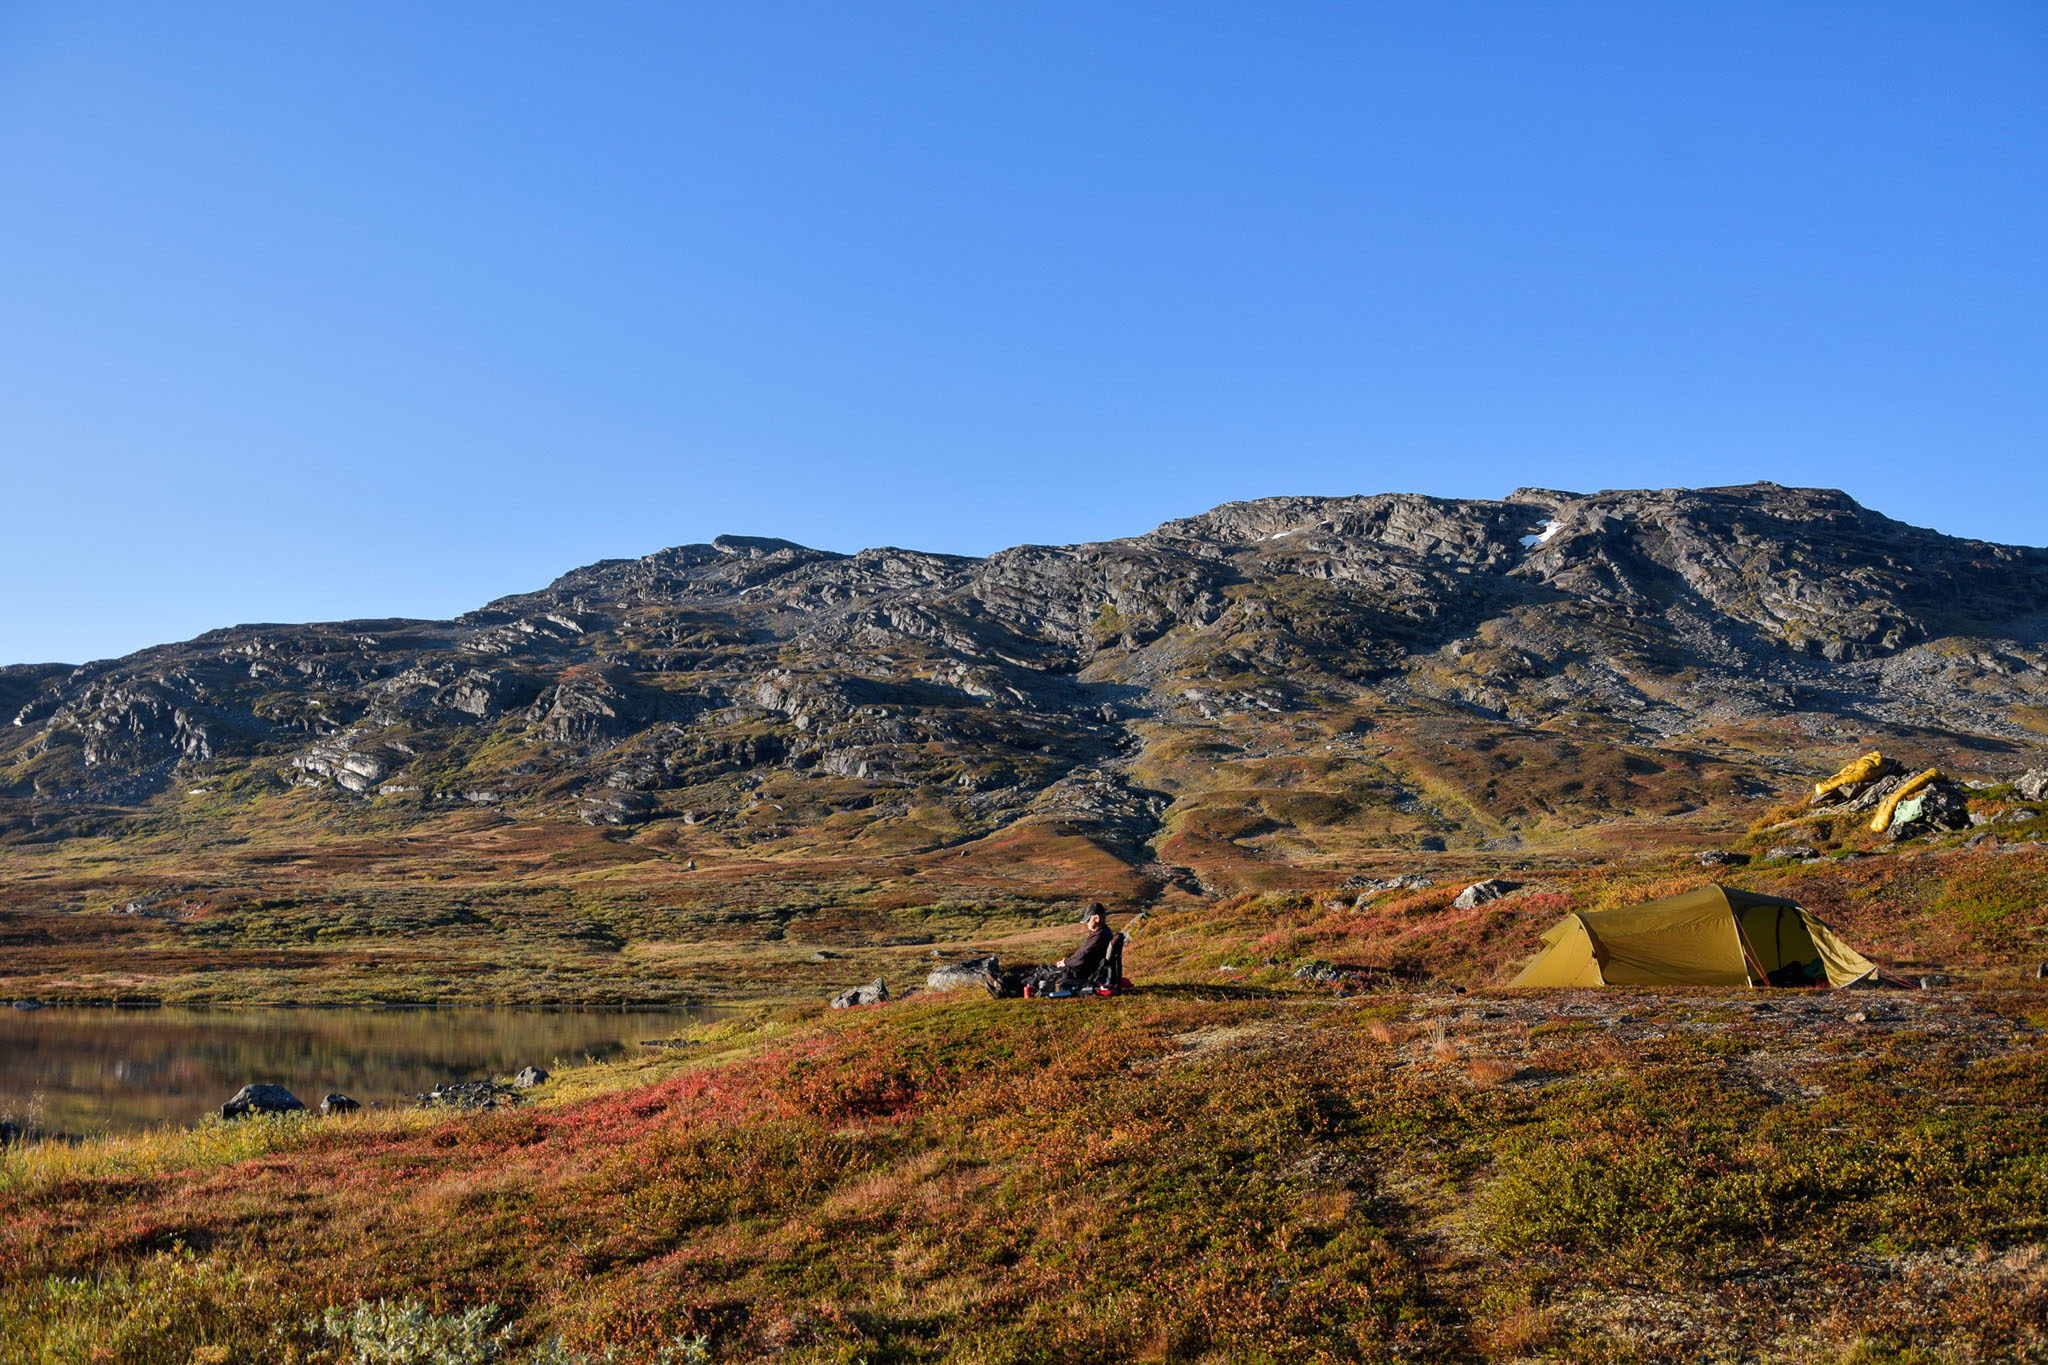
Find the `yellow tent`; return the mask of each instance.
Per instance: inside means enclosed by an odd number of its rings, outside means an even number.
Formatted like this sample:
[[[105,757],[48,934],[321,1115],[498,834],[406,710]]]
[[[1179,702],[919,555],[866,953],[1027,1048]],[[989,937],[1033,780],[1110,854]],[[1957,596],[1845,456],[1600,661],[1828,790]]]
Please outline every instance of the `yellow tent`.
[[[1876,967],[1793,901],[1716,886],[1629,907],[1569,915],[1542,936],[1543,951],[1510,983],[1514,986],[1702,985],[1711,986],[1819,985],[1823,980],[1837,989],[1875,974]]]

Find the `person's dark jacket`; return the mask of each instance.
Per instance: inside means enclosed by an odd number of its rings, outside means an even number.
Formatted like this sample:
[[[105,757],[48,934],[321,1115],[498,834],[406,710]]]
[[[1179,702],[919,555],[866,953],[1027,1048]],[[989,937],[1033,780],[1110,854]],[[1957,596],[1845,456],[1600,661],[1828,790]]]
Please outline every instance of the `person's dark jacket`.
[[[1115,931],[1106,925],[1091,932],[1080,948],[1066,957],[1065,975],[1070,979],[1085,980],[1092,978],[1100,968],[1116,936]]]

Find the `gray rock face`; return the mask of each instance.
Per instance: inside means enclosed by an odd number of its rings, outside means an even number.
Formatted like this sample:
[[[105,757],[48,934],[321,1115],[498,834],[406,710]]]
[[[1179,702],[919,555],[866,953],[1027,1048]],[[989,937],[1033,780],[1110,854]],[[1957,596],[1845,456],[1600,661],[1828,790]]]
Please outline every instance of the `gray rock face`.
[[[1345,879],[1340,885],[1341,889],[1356,890],[1373,893],[1400,889],[1407,890],[1422,890],[1436,885],[1434,879],[1417,874],[1407,874],[1390,878],[1379,879],[1362,876],[1355,876]]]
[[[1793,859],[1807,859],[1819,856],[1816,847],[1804,844],[1775,845],[1766,851],[1766,860]]]
[[[518,1072],[513,1078],[514,1087],[523,1090],[538,1086],[549,1079],[550,1073],[543,1068],[529,1065]]]
[[[925,983],[925,990],[937,992],[966,988],[988,989],[1002,976],[998,958],[992,955],[941,965],[930,972]]]
[[[2013,786],[2021,797],[2028,800],[2048,800],[2048,768],[2030,770],[2014,780]]]
[[[1720,849],[1703,850],[1695,855],[1695,861],[1702,867],[1714,867],[1737,866],[1745,864],[1749,861],[1748,855]]]
[[[1455,909],[1468,909],[1497,900],[1509,892],[1519,888],[1522,883],[1496,878],[1489,878],[1468,886],[1462,890],[1452,903]]]
[[[306,1106],[285,1087],[272,1084],[252,1083],[243,1087],[222,1106],[219,1112],[222,1120],[232,1120],[251,1114],[270,1114],[305,1111]]]
[[[872,982],[846,990],[830,1001],[830,1008],[839,1009],[871,1005],[886,1002],[890,997],[884,979],[878,978]]]
[[[837,555],[766,537],[734,537],[591,565],[448,622],[377,620],[294,626],[239,626],[94,665],[0,667],[0,835],[87,802],[141,800],[212,764],[289,772],[337,803],[412,793],[411,771],[436,773],[421,802],[474,800],[524,815],[628,825],[658,809],[647,793],[684,790],[692,818],[742,842],[788,837],[770,821],[744,822],[746,782],[766,771],[815,779],[821,802],[886,818],[913,795],[977,835],[1024,821],[1060,826],[1138,864],[1148,860],[1171,796],[1134,782],[1131,758],[1159,737],[1368,697],[1535,725],[1586,714],[1615,718],[1647,738],[1794,708],[1813,720],[1958,729],[2031,742],[2012,708],[2048,704],[2048,551],[1956,539],[1891,521],[1835,491],[1756,486],[1578,495],[1526,489],[1498,502],[1414,496],[1280,497],[1226,505],[1122,540],[1060,547],[1022,546],[980,559],[883,548]],[[431,754],[476,754],[453,769]]]

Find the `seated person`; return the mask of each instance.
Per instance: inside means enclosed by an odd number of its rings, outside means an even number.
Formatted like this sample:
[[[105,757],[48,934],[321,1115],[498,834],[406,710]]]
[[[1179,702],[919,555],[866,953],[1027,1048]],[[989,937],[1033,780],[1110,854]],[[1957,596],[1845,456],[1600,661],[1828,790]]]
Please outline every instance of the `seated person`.
[[[1115,939],[1115,933],[1109,928],[1106,908],[1100,903],[1090,903],[1083,920],[1087,935],[1079,948],[1056,964],[1071,981],[1080,982],[1092,979],[1099,970]]]
[[[1101,903],[1090,903],[1083,920],[1088,935],[1078,948],[1055,964],[1033,971],[1026,983],[1030,995],[1037,996],[1084,984],[1092,980],[1101,969],[1117,936],[1109,926],[1106,908]]]

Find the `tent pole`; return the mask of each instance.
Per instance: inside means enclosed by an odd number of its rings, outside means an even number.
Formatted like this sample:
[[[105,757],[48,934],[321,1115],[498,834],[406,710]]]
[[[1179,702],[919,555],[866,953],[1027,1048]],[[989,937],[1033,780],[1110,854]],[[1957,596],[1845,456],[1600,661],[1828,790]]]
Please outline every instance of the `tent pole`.
[[[1740,913],[1730,908],[1739,942],[1748,966],[1756,974],[1756,987],[1769,987],[1768,974],[1763,970],[1761,962],[1747,936]]]

